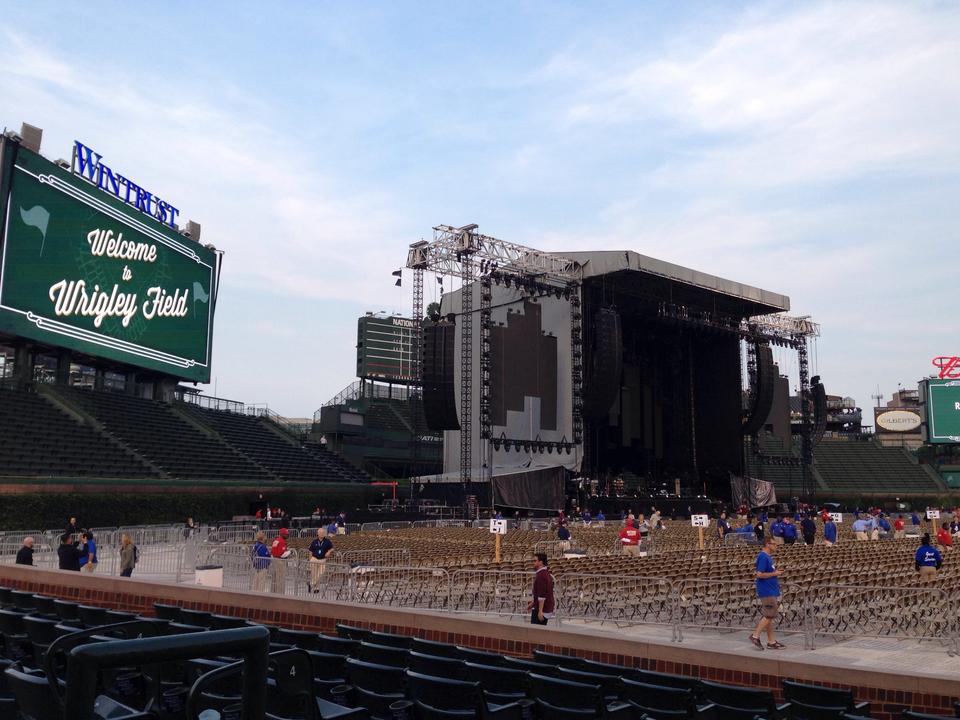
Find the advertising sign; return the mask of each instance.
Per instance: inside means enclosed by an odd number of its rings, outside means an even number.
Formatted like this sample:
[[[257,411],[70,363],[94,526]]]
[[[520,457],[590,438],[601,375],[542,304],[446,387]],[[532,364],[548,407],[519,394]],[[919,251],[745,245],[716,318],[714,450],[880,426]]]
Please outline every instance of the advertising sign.
[[[200,382],[210,380],[211,338],[217,287],[218,254],[180,235],[173,229],[21,146],[12,169],[4,226],[5,231],[0,269],[0,331],[88,354]]]
[[[921,388],[921,398],[926,406],[926,416],[927,420],[926,437],[927,442],[936,444],[953,443],[960,443],[960,380],[938,379],[931,379],[924,382]]]
[[[891,409],[875,408],[875,427],[877,433],[898,433],[919,432],[922,422],[921,416],[918,410],[901,408]]]

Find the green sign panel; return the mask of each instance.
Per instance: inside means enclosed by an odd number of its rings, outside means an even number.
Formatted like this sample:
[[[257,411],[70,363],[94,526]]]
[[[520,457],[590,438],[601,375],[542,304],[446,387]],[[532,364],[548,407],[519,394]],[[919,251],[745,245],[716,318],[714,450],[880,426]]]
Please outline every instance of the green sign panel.
[[[135,211],[93,185],[20,146],[13,165],[7,202],[0,282],[0,331],[49,344],[195,381],[209,382],[211,345],[217,278],[218,255],[159,223]]]
[[[960,443],[960,380],[939,379],[931,379],[927,381],[926,394],[928,425],[928,443]]]

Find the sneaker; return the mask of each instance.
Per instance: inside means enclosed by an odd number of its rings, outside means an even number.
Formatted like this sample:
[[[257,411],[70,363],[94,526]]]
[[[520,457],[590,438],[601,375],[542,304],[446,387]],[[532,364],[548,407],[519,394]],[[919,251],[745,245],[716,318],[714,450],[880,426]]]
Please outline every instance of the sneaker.
[[[785,648],[785,645],[781,644],[778,640],[773,643],[767,643],[767,648],[770,649],[781,649]]]
[[[751,635],[750,640],[755,647],[757,649],[761,651],[764,649],[762,643],[758,637]]]

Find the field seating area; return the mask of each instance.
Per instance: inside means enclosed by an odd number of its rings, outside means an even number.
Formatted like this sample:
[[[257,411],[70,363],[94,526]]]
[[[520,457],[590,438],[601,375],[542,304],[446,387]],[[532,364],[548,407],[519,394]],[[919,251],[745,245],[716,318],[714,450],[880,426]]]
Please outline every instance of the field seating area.
[[[327,718],[442,720],[501,717],[507,720],[603,719],[646,720],[681,718],[768,720],[876,717],[873,705],[847,687],[818,685],[784,678],[775,691],[648,669],[644,664],[605,662],[534,647],[531,654],[523,657],[423,637],[339,623],[334,635],[256,623],[241,617],[155,602],[151,613],[138,615],[8,588],[0,588],[0,634],[3,640],[0,664],[0,709],[4,716],[49,720],[64,718],[64,706],[86,700],[91,706],[71,708],[72,717],[184,720],[239,718],[242,707],[245,720],[301,720]],[[107,658],[123,656],[126,647],[135,645],[144,661],[130,661],[113,671]],[[892,716],[900,719],[939,717],[903,710]],[[80,690],[75,685],[79,677],[92,684]]]
[[[843,493],[906,493],[916,492],[935,493],[940,491],[939,487],[923,468],[910,460],[902,449],[896,448],[882,448],[872,442],[839,442],[823,441],[816,447],[814,455],[816,469],[832,491]]]
[[[278,478],[287,481],[323,482],[361,481],[370,480],[363,473],[338,456],[318,446],[306,446],[291,437],[283,437],[283,430],[271,428],[269,419],[229,412],[201,408],[187,403],[178,403],[177,408],[182,412],[187,413],[212,429],[233,448],[268,470]]]
[[[93,428],[78,421],[40,395],[33,392],[0,386],[0,475],[59,475],[83,477],[125,477],[136,478],[157,477],[157,473],[133,455],[100,434]]]

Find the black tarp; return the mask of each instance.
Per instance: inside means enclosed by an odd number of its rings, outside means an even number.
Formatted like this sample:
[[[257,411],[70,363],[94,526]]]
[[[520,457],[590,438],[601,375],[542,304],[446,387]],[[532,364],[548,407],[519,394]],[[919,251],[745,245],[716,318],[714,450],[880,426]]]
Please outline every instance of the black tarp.
[[[740,477],[730,474],[732,504],[734,508],[744,505],[752,509],[774,505],[777,503],[775,490],[772,482],[759,480],[747,477]]]
[[[558,511],[566,505],[564,487],[567,471],[562,465],[543,468],[533,468],[507,474],[497,475],[492,478],[495,505],[521,509]]]

